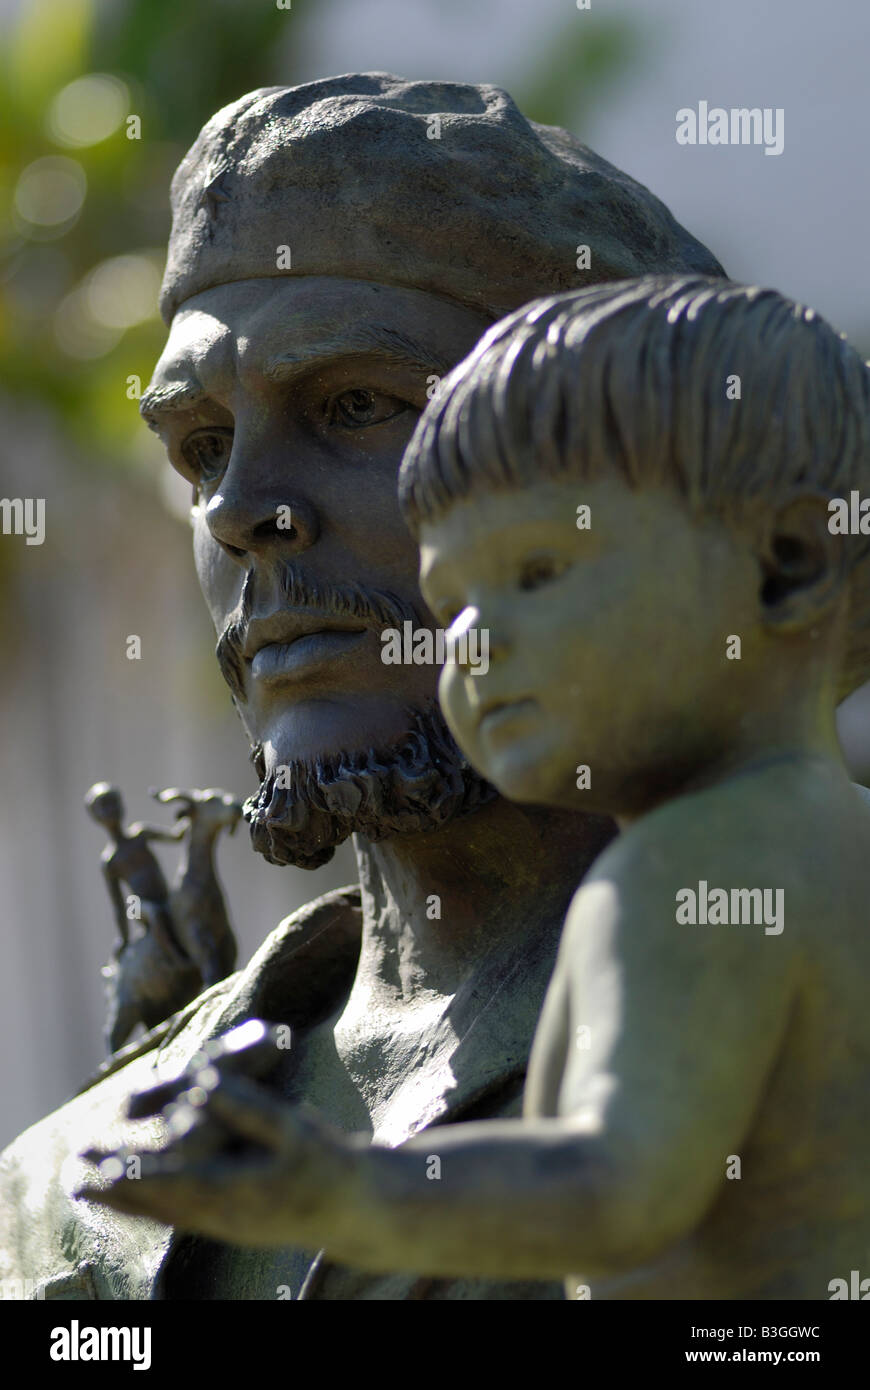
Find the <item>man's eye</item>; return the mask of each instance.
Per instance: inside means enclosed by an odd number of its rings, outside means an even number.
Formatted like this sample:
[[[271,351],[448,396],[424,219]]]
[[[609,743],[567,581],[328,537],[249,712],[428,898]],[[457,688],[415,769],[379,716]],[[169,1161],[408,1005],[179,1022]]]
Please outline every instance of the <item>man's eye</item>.
[[[564,572],[567,567],[566,561],[558,560],[552,556],[537,556],[527,559],[522,565],[519,572],[518,587],[523,591],[531,591],[541,587],[559,578]]]
[[[181,446],[181,453],[184,460],[200,482],[218,477],[225,469],[232,447],[233,431],[229,429],[214,428],[207,430],[200,430],[189,436]]]
[[[353,388],[333,397],[327,404],[329,423],[348,428],[359,428],[384,422],[402,413],[409,408],[407,403],[399,398],[364,388]]]

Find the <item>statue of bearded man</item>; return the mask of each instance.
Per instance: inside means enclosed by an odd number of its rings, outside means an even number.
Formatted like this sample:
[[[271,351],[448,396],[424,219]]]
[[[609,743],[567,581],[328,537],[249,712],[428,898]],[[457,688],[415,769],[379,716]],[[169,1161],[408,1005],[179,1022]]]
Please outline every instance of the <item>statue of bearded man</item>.
[[[93,1145],[153,1148],[166,1136],[163,1118],[130,1119],[130,1094],[174,1075],[210,1041],[254,1016],[287,1026],[292,1043],[267,1081],[282,1097],[314,1105],[334,1126],[395,1145],[427,1126],[519,1114],[527,1056],[576,877],[614,833],[606,818],[512,806],[481,781],[454,745],[435,704],[437,666],[383,663],[381,633],[391,627],[435,630],[417,587],[417,554],[399,513],[395,484],[403,449],[434,386],[499,317],[540,295],[651,272],[724,272],[651,193],[561,130],[533,123],[497,88],[366,73],[256,91],[218,112],[204,128],[172,181],[173,226],[160,305],[170,333],[141,409],[193,490],[195,565],[218,638],[217,655],[252,747],[260,787],[245,806],[254,845],[270,862],[315,867],[352,835],[359,866],[359,885],[321,898],[278,925],[246,968],[213,987],[139,1043],[118,1053],[67,1105],[19,1138],[2,1157],[0,1275],[25,1279],[57,1298],[560,1299],[562,1284],[369,1272],[330,1262],[328,1252],[245,1249],[244,1202],[228,1240],[205,1239],[147,1217],[121,1214],[71,1196],[93,1170],[79,1155]]]

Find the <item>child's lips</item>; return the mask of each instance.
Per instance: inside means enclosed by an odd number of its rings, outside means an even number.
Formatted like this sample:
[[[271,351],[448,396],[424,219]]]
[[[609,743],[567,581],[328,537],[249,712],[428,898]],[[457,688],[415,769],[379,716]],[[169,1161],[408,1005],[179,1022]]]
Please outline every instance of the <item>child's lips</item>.
[[[501,727],[516,718],[527,717],[538,710],[537,702],[529,697],[521,697],[514,700],[493,702],[486,707],[481,716],[478,726],[480,731],[489,733],[496,729]]]

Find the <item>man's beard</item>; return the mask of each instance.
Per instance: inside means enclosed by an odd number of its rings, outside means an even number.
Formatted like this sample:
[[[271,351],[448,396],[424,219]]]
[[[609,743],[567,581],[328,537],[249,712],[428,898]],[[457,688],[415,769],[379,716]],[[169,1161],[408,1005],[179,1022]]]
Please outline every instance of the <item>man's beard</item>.
[[[245,801],[244,814],[249,824],[253,847],[271,863],[315,869],[331,859],[336,848],[355,832],[375,840],[434,829],[486,803],[497,793],[475,772],[455,744],[436,704],[429,708],[408,712],[412,731],[393,746],[287,764],[280,781],[290,783],[279,787],[277,771],[265,774],[261,747],[253,750],[253,762],[262,780],[258,793]]]
[[[391,745],[292,761],[267,773],[261,744],[252,748],[252,758],[261,786],[243,805],[254,848],[271,863],[314,869],[330,861],[337,847],[356,832],[372,840],[433,830],[489,802],[498,793],[473,769],[456,744],[435,701],[424,707],[407,709],[408,732]],[[410,619],[416,627],[423,625],[413,606],[384,591],[366,590],[356,584],[336,586],[312,583],[297,566],[285,562],[280,570],[280,590],[289,608],[311,608],[334,617],[352,616],[378,632]],[[248,574],[238,611],[217,643],[217,659],[237,705],[244,703],[244,641],[253,605],[253,573]]]

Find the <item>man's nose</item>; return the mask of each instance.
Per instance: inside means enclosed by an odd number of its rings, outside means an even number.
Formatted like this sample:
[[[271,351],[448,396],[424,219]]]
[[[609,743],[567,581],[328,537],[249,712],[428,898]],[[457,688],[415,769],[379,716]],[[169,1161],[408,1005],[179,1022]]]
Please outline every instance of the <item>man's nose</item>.
[[[267,466],[262,471],[232,461],[206,507],[205,520],[215,541],[230,555],[241,563],[246,563],[250,554],[294,555],[303,552],[316,541],[320,529],[316,508],[298,487],[281,486],[278,479],[270,477]]]

